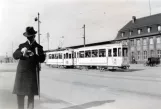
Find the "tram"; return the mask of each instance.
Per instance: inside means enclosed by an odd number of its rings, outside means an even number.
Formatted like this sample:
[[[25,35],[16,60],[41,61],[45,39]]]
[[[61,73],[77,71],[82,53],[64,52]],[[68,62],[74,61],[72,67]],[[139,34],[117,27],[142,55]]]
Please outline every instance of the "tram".
[[[61,51],[55,51],[47,53],[47,54],[49,58],[46,59],[46,64],[55,65],[65,67],[69,67],[81,68],[85,67],[86,68],[93,67],[102,69],[118,69],[116,68],[126,69],[130,67],[130,65],[128,55],[128,49],[127,45],[121,44],[108,44],[104,45],[100,45],[87,47],[83,47],[75,49],[68,49]]]

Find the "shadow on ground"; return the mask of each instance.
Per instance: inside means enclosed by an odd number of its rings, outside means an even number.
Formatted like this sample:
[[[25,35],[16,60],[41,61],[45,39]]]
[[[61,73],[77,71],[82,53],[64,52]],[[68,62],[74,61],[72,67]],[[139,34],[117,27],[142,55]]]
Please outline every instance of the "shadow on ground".
[[[107,103],[112,103],[116,101],[114,100],[105,100],[103,101],[94,101],[87,103],[79,105],[72,106],[64,108],[61,109],[87,109],[87,108],[99,106]]]
[[[143,69],[118,69],[116,70],[111,70],[109,71],[116,72],[135,72],[145,70]]]
[[[12,94],[12,90],[2,89],[4,90],[0,89],[0,109],[17,109],[17,99],[16,95]],[[41,96],[40,101],[38,97],[35,97],[35,109],[51,109],[46,107],[45,107],[42,105],[40,105],[46,103],[55,104],[66,104],[68,103],[62,100],[56,99],[50,99],[47,97]],[[27,97],[25,97],[25,109],[27,106]]]

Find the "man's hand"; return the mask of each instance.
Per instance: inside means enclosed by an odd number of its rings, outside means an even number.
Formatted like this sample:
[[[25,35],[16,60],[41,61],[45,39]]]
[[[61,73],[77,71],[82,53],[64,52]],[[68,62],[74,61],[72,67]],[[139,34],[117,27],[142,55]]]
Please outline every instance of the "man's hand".
[[[21,49],[21,53],[22,52],[24,57],[28,57],[27,54],[28,49],[25,47]]]

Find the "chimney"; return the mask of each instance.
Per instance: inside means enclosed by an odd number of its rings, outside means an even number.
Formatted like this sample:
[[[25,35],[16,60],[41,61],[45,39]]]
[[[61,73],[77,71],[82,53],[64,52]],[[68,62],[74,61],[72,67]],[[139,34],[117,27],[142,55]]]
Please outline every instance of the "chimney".
[[[132,21],[134,24],[136,20],[136,16],[132,16]]]

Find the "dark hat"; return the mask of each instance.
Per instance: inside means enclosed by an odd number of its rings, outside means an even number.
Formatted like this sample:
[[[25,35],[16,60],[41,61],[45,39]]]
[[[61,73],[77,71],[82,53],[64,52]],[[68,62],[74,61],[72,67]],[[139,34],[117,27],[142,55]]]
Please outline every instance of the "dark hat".
[[[37,31],[35,31],[33,27],[27,27],[26,30],[27,31],[23,33],[24,36],[29,37],[37,33]]]

